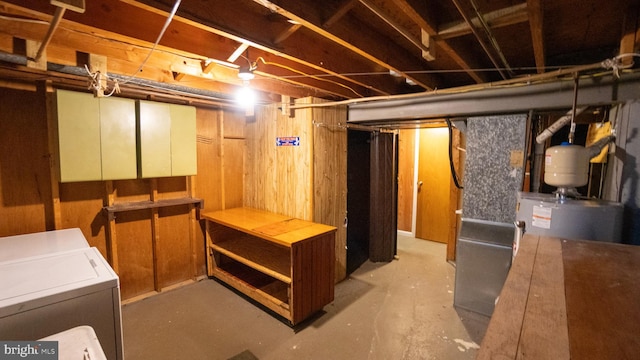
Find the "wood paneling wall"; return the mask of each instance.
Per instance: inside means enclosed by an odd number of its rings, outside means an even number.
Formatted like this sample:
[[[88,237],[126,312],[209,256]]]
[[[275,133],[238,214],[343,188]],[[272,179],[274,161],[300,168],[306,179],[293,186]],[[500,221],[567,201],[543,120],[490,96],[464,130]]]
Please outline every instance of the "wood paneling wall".
[[[225,209],[243,206],[244,184],[244,168],[245,140],[245,127],[246,121],[243,113],[224,112],[223,117],[223,142],[222,146],[223,154],[223,163],[224,185],[223,192]]]
[[[79,227],[91,246],[97,247],[106,258],[116,258],[123,300],[140,298],[206,274],[203,232],[188,205],[116,213],[115,221],[111,227],[102,207],[108,205],[192,196],[203,199],[207,211],[246,205],[338,227],[336,242],[336,282],[345,277],[346,255],[346,231],[344,224],[346,213],[346,108],[325,108],[297,110],[293,118],[281,114],[276,105],[260,109],[248,123],[244,114],[220,109],[197,108],[197,131],[198,175],[190,177],[81,182],[59,184],[55,179],[55,155],[50,152],[50,122],[52,107],[44,91],[31,90],[1,89],[0,98],[0,237],[56,229]],[[300,136],[300,146],[275,146],[276,136]],[[112,232],[118,245],[110,255]],[[302,99],[308,102],[320,100]]]
[[[120,278],[122,300],[135,299],[172,287],[206,274],[204,250],[204,237],[198,226],[195,210],[188,205],[120,212],[116,213],[114,224],[110,225],[103,206],[153,200],[164,200],[191,196],[203,199],[206,209],[211,210],[243,205],[244,114],[219,109],[197,108],[197,136],[198,176],[189,177],[60,183],[56,181],[55,130],[51,117],[55,115],[55,103],[50,101],[52,88],[46,92],[46,86],[28,86],[20,88],[1,88],[0,94],[0,237],[43,231],[75,227],[80,228],[90,245],[97,247],[106,258],[117,258],[117,271]],[[118,243],[114,254],[110,254],[110,232]]]
[[[286,115],[281,114],[277,103],[256,109],[255,120],[247,122],[247,144],[245,174],[244,202],[246,206],[257,208],[306,220],[312,221],[313,207],[312,197],[313,185],[312,161],[313,141],[313,128],[310,119],[310,109],[296,110],[295,117],[291,118]],[[300,146],[276,146],[277,137],[300,137]],[[310,99],[305,99],[301,101],[310,101]]]
[[[247,122],[246,133],[246,150],[244,204],[247,206],[334,226],[338,228],[336,236],[336,281],[342,280],[346,275],[346,229],[344,225],[346,213],[346,108],[321,108],[295,109],[294,117],[284,116],[278,108],[277,104],[256,109],[255,119]],[[300,137],[300,146],[276,146],[276,137]],[[306,98],[297,100],[296,104],[322,102],[318,99]]]
[[[398,139],[399,143],[398,148],[399,153],[398,158],[398,230],[412,232],[413,216],[414,184],[415,162],[415,147],[416,129],[405,129],[399,131]]]
[[[347,115],[346,107],[330,108],[313,108],[311,112],[311,121],[317,123],[313,129],[314,133],[313,169],[314,182],[313,186],[314,198],[313,221],[330,225],[337,227],[335,243],[335,255],[336,259],[335,276],[336,283],[346,277],[346,241],[347,231],[345,224],[347,213],[347,130],[345,126]],[[318,99],[313,99],[314,104],[323,101]]]
[[[26,233],[44,231],[53,226],[49,163],[49,156],[47,146],[46,109],[45,98],[32,91],[24,91],[2,88],[0,92],[0,236],[7,236]]]

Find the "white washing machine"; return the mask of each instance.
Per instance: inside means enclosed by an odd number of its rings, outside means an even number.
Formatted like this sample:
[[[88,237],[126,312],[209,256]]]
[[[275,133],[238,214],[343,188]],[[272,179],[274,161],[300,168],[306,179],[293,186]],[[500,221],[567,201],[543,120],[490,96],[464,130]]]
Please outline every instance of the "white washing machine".
[[[80,249],[89,248],[89,244],[79,228],[67,229],[4,237],[0,237],[0,262],[26,258],[34,256],[61,252]]]
[[[0,252],[3,256],[0,267],[0,340],[35,340],[79,326],[87,325],[93,328],[108,359],[123,359],[121,310],[120,301],[119,279],[108,263],[96,248],[85,246],[75,231],[60,230],[63,233],[49,234],[42,233],[5,238],[0,238]],[[51,244],[59,239],[61,246]],[[11,259],[4,255],[10,252],[13,254]]]

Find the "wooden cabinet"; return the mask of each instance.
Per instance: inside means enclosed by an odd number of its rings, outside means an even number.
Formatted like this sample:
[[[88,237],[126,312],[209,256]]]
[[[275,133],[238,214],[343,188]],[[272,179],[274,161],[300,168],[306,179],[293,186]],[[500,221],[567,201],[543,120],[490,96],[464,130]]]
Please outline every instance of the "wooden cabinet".
[[[297,324],[333,301],[334,293],[335,236],[336,228],[251,208],[235,208],[201,214],[207,225],[207,242],[208,274],[228,284],[288,320],[293,324]]]
[[[97,98],[88,93],[57,90],[57,125],[61,182],[112,180],[195,175],[197,171],[196,130],[196,107],[145,101],[136,101],[129,99],[110,97]]]
[[[137,177],[135,123],[135,104],[133,100],[118,98],[94,98],[92,94],[57,90],[57,111],[60,175],[60,182],[128,179],[132,179]]]
[[[195,107],[139,100],[137,104],[138,128],[138,140],[139,176],[143,178],[158,177],[195,175],[197,171],[196,138],[196,122]]]

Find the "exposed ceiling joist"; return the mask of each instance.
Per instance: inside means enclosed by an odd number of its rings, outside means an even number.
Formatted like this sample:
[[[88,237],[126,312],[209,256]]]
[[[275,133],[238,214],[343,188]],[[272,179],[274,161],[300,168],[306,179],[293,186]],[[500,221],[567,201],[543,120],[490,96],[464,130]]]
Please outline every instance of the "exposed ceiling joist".
[[[622,38],[620,44],[620,54],[635,53],[640,47],[640,4],[634,4],[627,9],[624,20]],[[627,66],[633,63],[633,58],[625,58],[623,61],[623,65]]]
[[[329,17],[322,23],[322,27],[327,29],[331,27],[335,23],[341,19],[355,6],[359,3],[359,0],[344,0],[341,6]]]
[[[581,0],[579,7],[574,0],[455,0],[435,1],[413,0],[183,0],[152,57],[137,76],[151,81],[232,91],[240,85],[236,75],[240,65],[257,64],[251,86],[260,91],[292,97],[315,96],[333,100],[358,99],[420,92],[431,89],[444,90],[472,84],[496,83],[512,65],[514,78],[548,74],[550,70],[600,62],[620,53],[638,51],[640,32],[638,25],[638,6],[636,0]],[[110,72],[126,76],[135,71],[152,46],[177,0],[94,0],[87,2],[85,14],[66,12],[42,57],[41,68],[57,69],[48,65],[78,66],[77,53],[96,54],[107,58]],[[0,50],[6,54],[35,57],[56,9],[48,0],[0,0]],[[466,22],[453,1],[465,7]],[[626,57],[624,66],[640,67]],[[372,16],[371,7],[382,16]]]
[[[541,0],[527,0],[529,19],[533,49],[535,58],[535,63],[538,73],[544,73],[546,66],[545,55],[544,34],[543,11]]]
[[[387,43],[383,50],[380,46],[380,37],[377,31],[365,31],[366,24],[359,24],[360,29],[356,29],[352,26],[348,27],[341,23],[337,23],[328,30],[322,27],[323,22],[321,15],[307,3],[301,2],[288,2],[285,9],[275,1],[261,0],[253,0],[257,3],[275,13],[301,24],[306,28],[321,36],[374,63],[383,68],[394,72],[412,81],[416,84],[426,89],[432,89],[438,86],[439,82],[435,77],[429,74],[422,74],[408,73],[407,70],[424,68],[424,65],[405,49],[394,43]],[[358,31],[358,36],[354,36],[354,31]]]
[[[527,2],[483,14],[483,19],[488,23],[491,28],[496,28],[508,26],[528,21],[529,17]],[[462,21],[460,22],[449,23],[441,25],[437,34],[437,38],[441,40],[449,39],[470,34],[472,33],[471,28],[467,22]],[[471,23],[477,27],[481,27],[480,20],[477,16],[471,18]]]
[[[395,30],[424,53],[430,53],[432,49],[431,49],[422,42],[422,40],[415,37],[406,29],[400,24],[384,12],[384,10],[379,7],[373,2],[369,0],[359,0],[361,3]],[[427,60],[433,60],[433,56],[431,58]]]
[[[471,56],[465,56],[459,51],[454,50],[446,41],[438,37],[437,26],[432,18],[424,7],[425,3],[415,3],[415,1],[405,0],[393,0],[394,4],[400,8],[405,14],[431,37],[434,43],[434,48],[437,46],[449,56],[477,83],[481,83],[487,81],[486,77],[474,70],[480,66],[470,60]]]
[[[472,32],[475,36],[478,42],[484,50],[485,54],[491,61],[497,70],[504,79],[508,79],[509,75],[503,70],[503,65],[496,59],[496,55],[491,50],[488,45],[486,40],[481,35],[479,30],[473,25],[471,12],[464,5],[460,0],[452,0],[458,10],[460,14],[469,25]]]

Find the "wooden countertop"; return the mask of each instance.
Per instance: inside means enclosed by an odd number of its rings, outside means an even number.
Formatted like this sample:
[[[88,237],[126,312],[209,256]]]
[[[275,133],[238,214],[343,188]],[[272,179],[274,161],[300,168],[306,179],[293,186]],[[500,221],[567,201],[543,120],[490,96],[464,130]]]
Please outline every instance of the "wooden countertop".
[[[335,227],[303,220],[262,210],[244,207],[224,210],[202,213],[201,218],[263,238],[286,246],[290,246],[294,243],[315,237],[333,231],[337,231]]]
[[[629,359],[636,358],[640,343],[640,247],[636,246],[590,241],[567,240],[526,234],[521,242],[520,248],[506,281],[478,354],[477,359]]]

